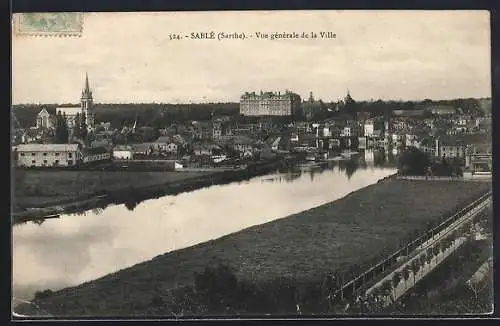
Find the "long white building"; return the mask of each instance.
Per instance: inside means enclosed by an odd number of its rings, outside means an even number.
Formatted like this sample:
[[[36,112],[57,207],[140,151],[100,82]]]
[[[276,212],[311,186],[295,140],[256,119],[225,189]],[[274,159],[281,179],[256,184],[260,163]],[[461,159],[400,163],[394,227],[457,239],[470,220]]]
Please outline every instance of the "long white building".
[[[17,165],[23,167],[41,167],[64,166],[74,166],[79,164],[83,158],[78,144],[21,144],[17,146]]]

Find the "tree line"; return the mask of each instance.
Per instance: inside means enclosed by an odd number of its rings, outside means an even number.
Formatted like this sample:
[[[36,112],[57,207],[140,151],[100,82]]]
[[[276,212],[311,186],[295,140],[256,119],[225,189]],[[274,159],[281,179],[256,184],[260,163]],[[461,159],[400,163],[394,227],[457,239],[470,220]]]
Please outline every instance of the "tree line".
[[[235,117],[239,116],[239,102],[225,103],[185,104],[161,104],[157,103],[123,104],[96,104],[94,110],[99,121],[109,121],[114,128],[119,128],[126,124],[131,124],[137,119],[140,124],[161,127],[176,122],[183,122],[195,120],[210,120],[213,116],[226,115]],[[370,113],[374,115],[391,115],[393,110],[397,109],[406,110],[420,110],[433,105],[447,105],[459,108],[466,114],[481,115],[482,111],[478,100],[472,98],[462,99],[431,101],[427,99],[423,101],[368,101],[330,102],[317,101],[312,103],[308,102],[302,103],[303,118],[315,120],[338,116],[354,117],[359,113]],[[44,107],[50,114],[55,114],[56,108],[62,104],[20,104],[13,106],[13,110],[20,124],[25,128],[34,125],[38,113]],[[78,105],[65,105],[69,107]]]

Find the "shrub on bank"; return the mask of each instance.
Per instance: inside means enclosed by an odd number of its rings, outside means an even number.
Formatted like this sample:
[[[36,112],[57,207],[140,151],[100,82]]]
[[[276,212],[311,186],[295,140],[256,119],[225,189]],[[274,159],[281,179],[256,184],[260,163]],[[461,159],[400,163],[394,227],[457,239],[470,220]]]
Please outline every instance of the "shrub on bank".
[[[258,283],[246,280],[238,279],[233,269],[223,264],[215,266],[207,266],[203,272],[195,275],[194,285],[178,289],[169,302],[159,297],[155,297],[151,302],[151,306],[163,306],[168,310],[167,314],[172,314],[177,316],[204,315],[264,314],[282,314],[323,313],[328,312],[331,304],[328,294],[334,291],[334,285],[320,279],[308,282],[303,282],[291,277],[279,277]]]
[[[38,300],[48,298],[53,295],[53,291],[49,289],[42,291],[37,291],[34,296],[35,300]]]

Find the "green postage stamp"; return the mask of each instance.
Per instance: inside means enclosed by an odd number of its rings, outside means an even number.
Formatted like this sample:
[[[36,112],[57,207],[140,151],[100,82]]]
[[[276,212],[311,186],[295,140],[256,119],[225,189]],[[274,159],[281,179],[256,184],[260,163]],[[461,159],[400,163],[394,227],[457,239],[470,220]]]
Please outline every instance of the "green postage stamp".
[[[13,21],[13,26],[14,30],[17,35],[46,36],[81,36],[83,25],[83,13],[75,12],[56,12],[52,13],[22,13],[14,14]]]

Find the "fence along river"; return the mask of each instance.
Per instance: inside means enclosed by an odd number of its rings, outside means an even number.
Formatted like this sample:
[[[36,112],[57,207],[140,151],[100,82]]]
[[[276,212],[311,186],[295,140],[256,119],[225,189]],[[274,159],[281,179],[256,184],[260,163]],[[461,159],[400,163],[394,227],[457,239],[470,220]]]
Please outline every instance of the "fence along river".
[[[412,277],[408,281],[400,282],[391,292],[382,296],[384,306],[389,305],[401,297],[414,286],[417,282],[425,277],[466,241],[465,235],[469,226],[473,223],[474,219],[492,203],[492,195],[490,191],[428,231],[405,245],[382,261],[343,284],[341,276],[336,276],[338,288],[332,296],[336,305],[344,305],[347,309],[358,300],[375,293],[379,293],[386,282],[391,281],[395,273],[403,273],[405,267],[409,269],[410,276],[413,276],[412,263],[416,262],[423,257],[431,255],[424,266]],[[440,258],[438,252],[433,252],[437,245],[444,239],[455,236],[452,232],[458,230],[457,238],[452,240],[449,247],[442,249]]]

